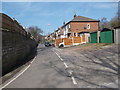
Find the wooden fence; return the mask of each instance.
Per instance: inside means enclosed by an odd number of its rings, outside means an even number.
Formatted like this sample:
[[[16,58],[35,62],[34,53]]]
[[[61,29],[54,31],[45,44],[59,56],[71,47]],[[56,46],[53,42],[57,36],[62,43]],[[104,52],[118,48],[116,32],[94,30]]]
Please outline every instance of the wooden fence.
[[[69,46],[73,44],[72,39],[73,38],[63,38],[64,46],[69,45]]]
[[[85,37],[86,39],[85,35],[82,35],[82,42],[86,42],[86,40]]]
[[[75,43],[82,43],[82,38],[80,37],[75,37],[73,38],[74,42]]]
[[[62,40],[63,39],[56,39],[55,42],[55,46],[58,46],[60,42],[61,44]]]
[[[13,19],[7,15],[2,13],[0,13],[0,16],[2,16],[1,20],[2,18],[1,22],[2,20],[2,26],[0,26],[0,28],[1,28],[8,31],[18,32],[23,35],[26,36],[28,35],[26,34],[28,34],[22,26],[14,19]]]
[[[64,47],[75,45],[82,44],[82,43],[86,43],[87,41],[86,42],[86,37],[87,36],[83,35],[80,37],[72,37],[60,39],[56,39],[55,43],[56,41],[56,46],[60,45],[58,44],[62,42],[64,43]]]

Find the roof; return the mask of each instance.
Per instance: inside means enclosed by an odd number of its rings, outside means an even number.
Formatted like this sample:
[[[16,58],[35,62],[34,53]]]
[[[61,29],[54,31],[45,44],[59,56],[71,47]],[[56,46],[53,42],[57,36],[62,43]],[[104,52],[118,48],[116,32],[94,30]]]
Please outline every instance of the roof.
[[[62,28],[67,25],[71,22],[99,22],[99,20],[93,19],[87,17],[79,16],[75,16],[77,17],[73,17],[75,18],[61,26],[60,28]],[[57,32],[59,28],[56,30],[54,31]]]
[[[105,28],[101,30],[101,32],[104,31],[111,31],[113,29]]]
[[[116,27],[113,29],[117,29],[120,28],[120,26]]]
[[[88,21],[93,22],[99,22],[99,20],[93,19],[86,17],[80,16],[76,16],[76,17],[67,23],[60,27],[63,27],[70,23],[71,22],[90,22]]]
[[[76,16],[75,18],[70,21],[98,21],[99,23],[99,20],[93,19],[86,17],[80,16]]]

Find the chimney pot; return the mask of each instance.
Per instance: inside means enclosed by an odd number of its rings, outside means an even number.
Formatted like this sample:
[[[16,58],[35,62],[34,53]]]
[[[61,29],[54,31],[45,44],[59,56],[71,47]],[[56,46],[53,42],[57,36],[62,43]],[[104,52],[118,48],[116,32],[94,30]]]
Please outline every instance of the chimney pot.
[[[66,22],[63,22],[63,26],[65,23]]]
[[[74,14],[74,18],[78,15]]]

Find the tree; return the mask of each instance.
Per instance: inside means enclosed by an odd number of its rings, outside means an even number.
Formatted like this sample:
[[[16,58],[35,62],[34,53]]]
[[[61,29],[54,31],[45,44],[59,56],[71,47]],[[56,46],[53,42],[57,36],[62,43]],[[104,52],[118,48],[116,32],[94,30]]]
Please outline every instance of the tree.
[[[108,23],[107,18],[103,17],[100,22],[100,29],[102,30],[104,28],[114,29],[114,27],[116,27],[120,26],[120,17],[118,12],[116,15],[117,16],[114,16]]]
[[[103,17],[100,21],[100,30],[102,30],[104,28],[109,28],[110,26],[109,25],[109,21],[108,23],[107,18]]]
[[[114,17],[113,17],[110,22],[111,29],[114,29],[112,28],[116,27],[120,26],[120,21],[118,15]]]
[[[32,35],[35,40],[39,42],[42,37],[43,30],[40,28],[36,26],[31,26],[27,28],[27,31]]]

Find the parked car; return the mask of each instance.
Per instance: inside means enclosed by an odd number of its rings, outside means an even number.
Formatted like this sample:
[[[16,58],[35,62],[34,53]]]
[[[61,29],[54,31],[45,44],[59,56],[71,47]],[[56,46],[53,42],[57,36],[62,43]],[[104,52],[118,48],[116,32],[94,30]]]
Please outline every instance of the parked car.
[[[53,47],[55,47],[55,44],[52,44]]]
[[[47,47],[51,46],[51,43],[49,42],[45,42],[44,46],[45,45]]]

